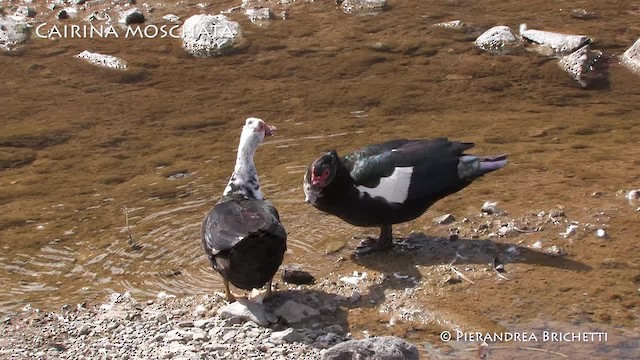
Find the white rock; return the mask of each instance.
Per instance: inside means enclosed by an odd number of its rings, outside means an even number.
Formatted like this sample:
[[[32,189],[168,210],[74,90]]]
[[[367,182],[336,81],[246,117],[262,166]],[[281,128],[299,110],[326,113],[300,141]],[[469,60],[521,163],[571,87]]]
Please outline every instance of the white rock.
[[[259,8],[251,8],[246,10],[245,13],[248,17],[250,21],[254,23],[262,21],[269,20],[272,16],[271,10],[268,8],[263,7]]]
[[[606,232],[604,231],[606,230],[601,229],[597,229],[596,232],[596,236],[600,238],[606,238],[607,236]]]
[[[178,23],[180,18],[177,15],[173,14],[166,14],[168,15],[164,15],[163,18],[165,20],[174,23]]]
[[[163,340],[166,342],[185,342],[187,341],[184,336],[184,332],[180,330],[172,330],[168,332],[167,333]]]
[[[201,305],[197,305],[195,309],[193,311],[193,315],[197,317],[203,316],[207,311],[207,309],[204,305],[200,304]]]
[[[300,337],[296,330],[292,328],[289,328],[282,331],[274,332],[270,335],[269,340],[284,341],[290,343],[292,343],[298,341]]]
[[[566,238],[567,238],[576,233],[578,229],[578,225],[574,224],[570,224],[567,228],[564,233],[560,233],[560,235]]]
[[[445,214],[445,215],[440,216],[433,219],[433,220],[436,224],[443,225],[450,224],[454,222],[455,221],[455,217],[453,215],[449,214]]]
[[[344,282],[349,284],[356,285],[362,280],[366,279],[367,275],[367,273],[365,272],[359,273],[356,271],[354,271],[352,276],[348,277],[347,276],[343,277],[340,278],[340,281]]]
[[[388,8],[388,4],[386,0],[344,0],[341,5],[341,8],[344,13],[352,15],[375,15],[384,10]]]
[[[278,309],[275,312],[276,315],[284,319],[287,323],[291,324],[300,322],[311,317],[320,315],[319,311],[306,305],[298,303],[292,300],[288,300]]]
[[[621,63],[636,73],[640,75],[640,37],[633,45],[624,52],[621,58]]]
[[[242,323],[249,321],[252,321],[262,326],[266,326],[278,320],[273,318],[273,314],[268,313],[263,305],[254,303],[246,299],[238,299],[237,301],[219,309],[217,313],[223,319],[234,319]]]
[[[585,45],[574,52],[561,58],[558,65],[566,71],[583,87],[587,87],[596,86],[600,83],[606,81],[606,76],[605,71],[606,62],[601,51],[592,51],[589,45]]]
[[[502,225],[498,230],[498,235],[502,237],[504,237],[512,235],[516,233],[516,231],[513,226],[509,225]]]
[[[9,17],[0,16],[0,49],[11,50],[27,41],[29,37],[29,32],[26,24]]]
[[[242,45],[244,41],[242,29],[238,23],[230,20],[224,15],[206,15],[200,14],[189,17],[183,24],[181,37],[183,41],[183,47],[187,52],[196,57],[205,57],[216,56],[225,54]]]
[[[550,255],[557,256],[564,256],[568,253],[564,249],[555,245],[554,245],[545,249],[544,252]]]
[[[203,329],[213,322],[213,319],[200,319],[202,320],[197,320],[193,322],[193,326],[197,328]]]
[[[531,248],[536,249],[542,249],[542,242],[543,241],[540,240],[536,241],[533,245],[532,243]]]
[[[455,20],[451,21],[433,24],[434,27],[439,27],[449,29],[461,29],[466,25],[463,21],[459,20]]]
[[[481,49],[493,52],[498,52],[507,51],[520,45],[519,41],[508,26],[496,26],[489,29],[479,36],[475,41],[475,45]]]
[[[628,202],[632,205],[639,200],[640,200],[640,189],[635,189],[637,190],[632,190],[628,191],[625,197],[625,198],[630,201]]]
[[[207,341],[209,340],[209,336],[207,334],[204,330],[197,328],[195,328],[189,331],[192,333],[192,340],[197,341]]]
[[[73,7],[66,7],[61,10],[65,11],[69,18],[74,18],[77,16],[78,12],[77,8]]]
[[[125,61],[114,56],[95,53],[92,53],[86,50],[75,56],[78,58],[83,59],[94,65],[107,68],[118,69],[126,69],[127,65]]]
[[[555,53],[561,55],[569,54],[591,42],[589,37],[582,35],[572,35],[546,31],[530,29],[527,28],[526,24],[521,24],[520,29],[520,34],[523,38],[535,43],[548,47]]]
[[[167,292],[161,291],[157,294],[157,299],[161,301],[167,300],[168,299],[175,298],[175,295],[171,295],[166,293]]]
[[[485,201],[482,206],[481,208],[481,212],[486,214],[501,215],[505,214],[505,212],[499,208],[498,208],[497,204],[499,204],[497,202],[487,201]]]

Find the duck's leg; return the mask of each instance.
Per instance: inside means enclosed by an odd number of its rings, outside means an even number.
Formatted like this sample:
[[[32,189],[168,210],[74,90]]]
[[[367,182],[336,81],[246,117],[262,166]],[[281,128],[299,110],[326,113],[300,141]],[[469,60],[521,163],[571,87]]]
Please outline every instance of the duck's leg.
[[[369,237],[361,241],[357,247],[355,253],[358,255],[364,255],[389,249],[393,247],[392,226],[386,224],[381,226],[381,231],[380,235],[378,239],[376,239]]]
[[[265,298],[267,298],[271,297],[273,293],[272,288],[272,283],[273,279],[270,279],[267,284],[267,286]]]
[[[228,302],[235,302],[236,300],[236,296],[231,292],[230,288],[230,284],[228,280],[227,279],[223,279],[224,284],[225,288],[225,292],[226,298]]]

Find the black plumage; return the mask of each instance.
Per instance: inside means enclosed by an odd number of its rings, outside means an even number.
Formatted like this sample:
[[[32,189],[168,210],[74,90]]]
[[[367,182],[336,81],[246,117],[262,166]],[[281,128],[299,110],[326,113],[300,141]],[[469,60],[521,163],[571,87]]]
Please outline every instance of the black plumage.
[[[224,196],[214,207],[205,218],[202,229],[202,241],[205,252],[210,260],[213,268],[224,278],[240,289],[249,290],[256,288],[260,288],[272,279],[282,262],[286,248],[286,232],[280,221],[279,215],[275,207],[266,200],[246,199],[241,195]]]
[[[464,188],[483,175],[506,165],[506,156],[481,157],[464,154],[475,144],[449,141],[445,137],[432,140],[394,140],[379,144],[371,145],[340,158],[335,151],[328,152],[312,163],[307,170],[304,179],[304,189],[307,200],[320,210],[337,216],[351,224],[359,226],[380,226],[381,235],[378,241],[369,239],[362,243],[358,250],[363,253],[392,247],[392,234],[391,225],[412,220],[420,216],[437,201]]]

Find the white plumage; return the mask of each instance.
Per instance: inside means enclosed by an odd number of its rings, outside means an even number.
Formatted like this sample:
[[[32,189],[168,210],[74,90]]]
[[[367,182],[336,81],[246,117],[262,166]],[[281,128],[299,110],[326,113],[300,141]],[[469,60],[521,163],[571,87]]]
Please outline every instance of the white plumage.
[[[407,199],[413,171],[413,167],[396,167],[393,173],[388,177],[381,178],[379,184],[374,188],[367,187],[362,185],[356,187],[362,193],[366,193],[373,198],[374,197],[381,197],[390,203],[404,203]]]

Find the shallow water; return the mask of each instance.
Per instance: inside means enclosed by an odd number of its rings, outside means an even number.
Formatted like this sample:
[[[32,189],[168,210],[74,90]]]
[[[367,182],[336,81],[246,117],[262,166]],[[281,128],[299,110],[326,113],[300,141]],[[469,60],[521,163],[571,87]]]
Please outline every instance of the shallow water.
[[[131,291],[134,297],[154,297],[159,290],[180,295],[221,291],[221,282],[208,265],[199,244],[200,221],[220,195],[232,170],[240,127],[247,116],[259,116],[279,129],[258,151],[256,161],[264,194],[278,206],[290,238],[286,262],[302,264],[319,278],[327,274],[344,251],[328,256],[353,236],[378,231],[353,227],[305,205],[301,182],[305,166],[325,150],[335,148],[342,154],[369,143],[402,137],[418,138],[444,136],[476,143],[478,154],[509,153],[510,165],[435,205],[430,213],[410,223],[394,227],[397,236],[426,229],[443,236],[447,230],[431,226],[432,216],[451,212],[460,218],[476,213],[485,199],[497,200],[515,217],[561,205],[577,220],[599,222],[593,215],[602,209],[612,212],[606,226],[611,241],[603,243],[588,238],[571,245],[570,257],[595,268],[587,275],[549,268],[526,267],[516,284],[448,291],[424,300],[471,326],[490,328],[497,319],[532,321],[539,318],[569,322],[584,299],[581,292],[592,294],[586,322],[628,329],[638,328],[638,214],[616,192],[639,187],[640,78],[615,62],[617,57],[638,38],[638,5],[628,2],[597,3],[582,1],[563,3],[540,1],[391,1],[392,9],[373,17],[348,17],[329,2],[295,4],[287,21],[273,20],[268,27],[257,27],[239,14],[233,16],[247,30],[249,48],[232,56],[210,59],[189,59],[176,39],[34,39],[18,54],[0,56],[0,156],[3,166],[0,175],[0,312],[14,311],[27,304],[50,310],[63,304],[102,300],[110,291]],[[590,35],[595,47],[612,56],[608,90],[583,90],[551,60],[532,52],[498,56],[477,50],[472,42],[482,30],[502,23],[516,29],[522,21],[532,28]],[[84,49],[124,57],[133,67],[125,73],[96,68],[72,57]],[[237,4],[226,1],[201,10],[188,3],[168,8],[183,18],[198,11],[214,13]],[[434,28],[432,24],[459,18],[472,27],[467,31]],[[377,312],[371,311],[351,318],[355,335]],[[574,7],[594,12],[598,17],[587,21],[569,16]],[[346,259],[339,270],[347,274],[359,266]],[[583,290],[579,293],[557,291],[568,283]],[[524,305],[510,301],[525,294],[530,297]],[[418,339],[433,340],[436,335],[420,333]],[[602,266],[608,258],[623,266]]]

